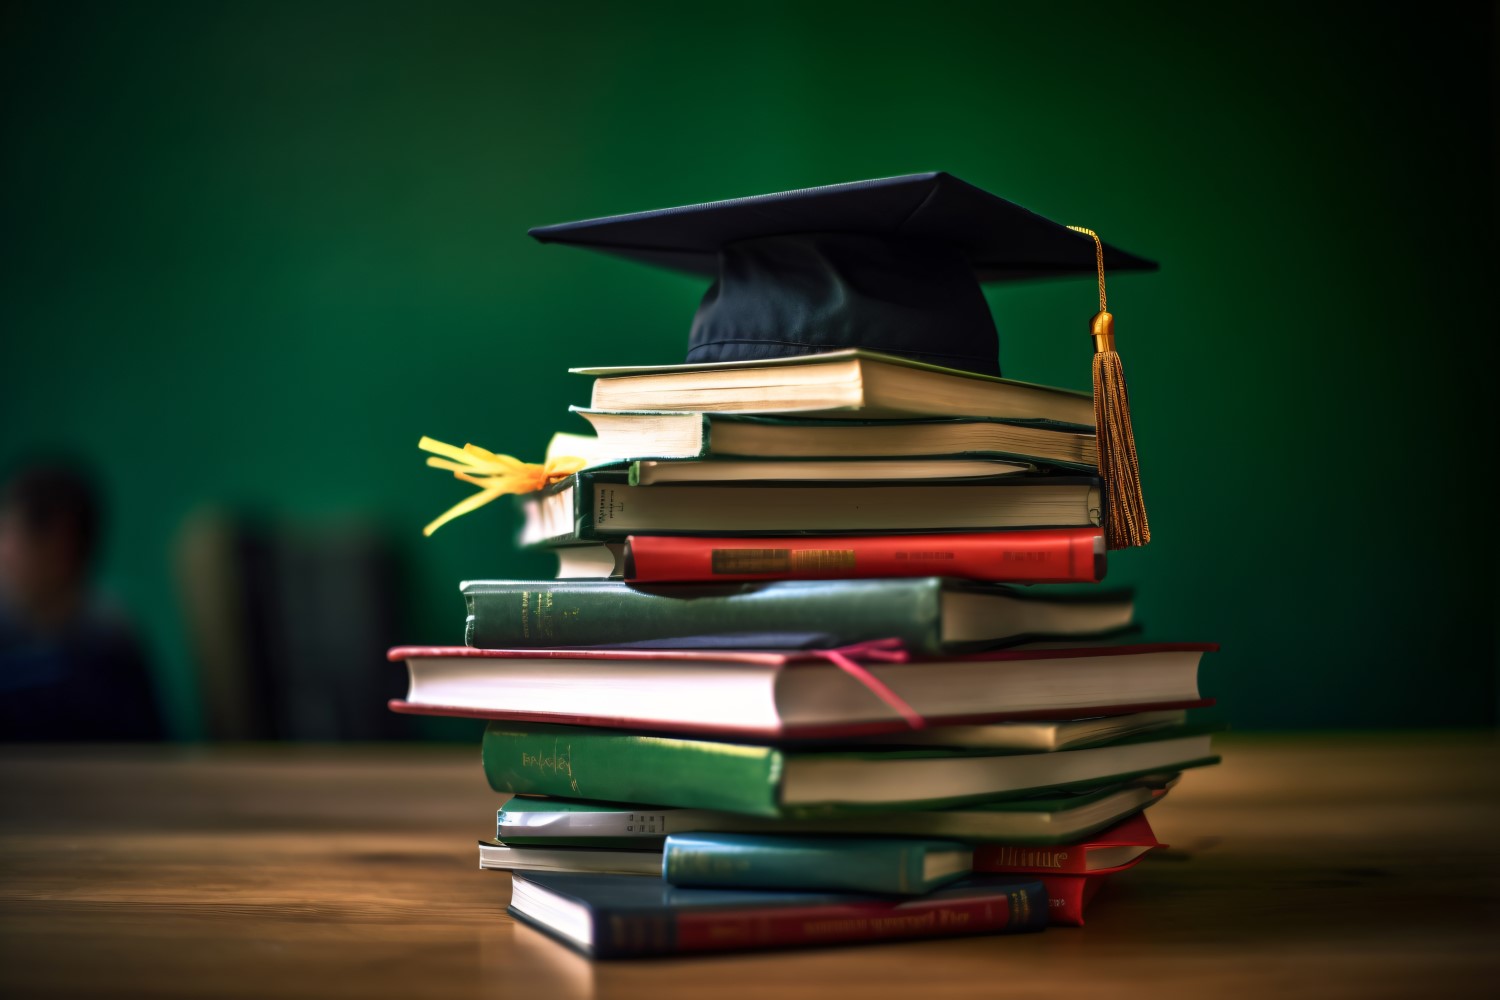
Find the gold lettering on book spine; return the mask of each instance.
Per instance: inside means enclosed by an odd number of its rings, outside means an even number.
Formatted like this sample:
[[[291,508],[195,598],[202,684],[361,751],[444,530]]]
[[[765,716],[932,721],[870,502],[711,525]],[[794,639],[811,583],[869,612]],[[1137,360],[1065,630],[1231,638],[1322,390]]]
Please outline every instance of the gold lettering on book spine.
[[[717,575],[800,572],[824,572],[854,569],[857,562],[854,549],[815,549],[799,550],[764,548],[760,549],[715,549],[711,551],[711,572]]]

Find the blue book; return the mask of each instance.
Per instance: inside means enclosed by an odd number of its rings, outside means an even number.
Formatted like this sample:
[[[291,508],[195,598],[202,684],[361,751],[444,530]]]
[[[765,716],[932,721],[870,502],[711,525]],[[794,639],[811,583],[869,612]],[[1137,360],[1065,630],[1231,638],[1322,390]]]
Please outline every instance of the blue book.
[[[664,845],[663,878],[677,886],[831,890],[909,895],[920,895],[971,873],[973,850],[962,844],[944,840],[890,838],[790,836],[721,833],[669,835]]]
[[[1045,929],[1049,902],[1043,884],[1037,879],[980,875],[920,897],[896,898],[844,893],[816,893],[680,888],[646,876],[542,872],[514,873],[509,913],[595,958],[624,958],[692,952],[747,950],[886,940],[1035,931]]]

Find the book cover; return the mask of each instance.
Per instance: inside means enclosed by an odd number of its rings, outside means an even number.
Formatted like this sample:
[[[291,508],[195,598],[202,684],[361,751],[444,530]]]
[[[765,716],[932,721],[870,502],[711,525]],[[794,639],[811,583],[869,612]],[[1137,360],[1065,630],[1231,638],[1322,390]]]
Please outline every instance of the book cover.
[[[1074,720],[1054,728],[1054,736],[1074,732],[1088,743],[1163,727],[1084,721],[1089,717],[1119,717],[1170,710],[1213,704],[1200,696],[1197,676],[1202,655],[1216,647],[1201,644],[1041,645],[932,658],[910,657],[895,639],[835,648],[791,651],[745,650],[398,647],[387,652],[390,660],[405,661],[410,680],[407,698],[389,703],[397,712],[685,734],[752,742],[880,740],[916,745],[990,746],[998,750],[1050,749],[1034,742],[1011,746],[991,726],[1025,720]],[[929,723],[925,729],[912,729],[909,716],[871,688],[871,680]]]
[[[935,809],[972,802],[1016,798],[1048,790],[1069,791],[1217,762],[1207,733],[1182,731],[1151,739],[1126,740],[1106,746],[1041,754],[1005,754],[943,750],[914,750],[797,752],[766,746],[642,735],[609,730],[491,722],[482,739],[482,763],[488,782],[496,792],[684,807],[773,817],[819,815],[883,808]]]
[[[676,484],[670,488],[630,485],[627,472],[607,468],[578,472],[540,491],[518,497],[523,520],[519,543],[524,546],[620,540],[631,534],[695,535],[872,534],[1095,526],[1101,525],[1101,485],[1098,478],[1026,475],[1003,476],[980,482],[903,483],[890,485],[778,483]]]
[[[742,581],[786,579],[898,578],[934,576],[1001,583],[1093,583],[1104,578],[1106,559],[1102,530],[1090,528],[854,536],[790,536],[758,538],[630,535],[625,541],[625,579],[632,583]]]
[[[815,354],[737,362],[569,369],[575,373],[595,376],[591,408],[767,413],[829,411],[830,417],[841,411],[870,416],[972,416],[1008,419],[1044,419],[1092,428],[1094,423],[1092,398],[1084,393],[959,370],[865,349],[854,348]]]
[[[1165,774],[1070,794],[982,803],[937,810],[882,811],[805,819],[774,819],[726,812],[573,800],[553,797],[513,796],[497,812],[497,838],[508,844],[647,849],[659,848],[669,834],[708,832],[918,837],[981,843],[1011,843],[1029,846],[1070,843],[1107,827],[1163,798],[1177,777]]]
[[[566,435],[548,446],[548,456],[582,455],[593,465],[640,460],[698,459],[707,457],[767,459],[916,458],[982,457],[1053,465],[1092,475],[1097,469],[1097,442],[1092,428],[1040,420],[1002,420],[990,418],[940,418],[895,420],[823,419],[673,411],[605,411],[570,407],[593,426],[596,436]]]
[[[508,912],[594,958],[607,959],[696,952],[744,950],[978,934],[1027,932],[1045,929],[1048,909],[1045,889],[1039,880],[983,875],[913,899],[889,899],[856,894],[772,892],[674,887],[660,880],[634,876],[561,873],[519,873],[513,876],[513,896]]]
[[[885,837],[842,837],[716,833],[672,834],[665,840],[662,873],[665,881],[681,886],[827,890],[909,895],[919,895],[970,874],[974,849],[954,841]]]
[[[975,848],[974,869],[981,872],[1074,875],[1088,875],[1122,870],[1139,862],[1148,852],[1163,846],[1158,842],[1144,813],[1137,813],[1112,827],[1080,841],[1068,844],[1008,845],[990,844]]]
[[[956,648],[974,648],[1027,638],[1101,635],[1128,627],[1133,605],[1126,594],[1057,596],[931,577],[903,579],[635,585],[619,581],[466,581],[460,586],[468,609],[465,643],[476,648],[509,649],[530,647],[777,648],[830,648],[894,637],[910,651],[933,653]]]
[[[869,487],[905,483],[944,483],[956,480],[968,485],[987,483],[999,477],[1040,473],[1038,465],[988,458],[901,459],[897,458],[857,459],[848,457],[824,460],[804,459],[785,460],[713,458],[705,460],[635,460],[626,466],[630,486],[663,486],[683,484],[756,485],[767,483],[806,484],[854,483]]]

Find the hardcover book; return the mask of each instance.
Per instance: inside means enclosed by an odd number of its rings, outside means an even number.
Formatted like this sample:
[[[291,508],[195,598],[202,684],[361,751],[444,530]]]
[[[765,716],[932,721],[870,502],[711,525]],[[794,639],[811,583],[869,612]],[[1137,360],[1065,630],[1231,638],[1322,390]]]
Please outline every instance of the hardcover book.
[[[1000,583],[1092,583],[1103,579],[1106,560],[1103,533],[1094,527],[974,533],[895,534],[870,536],[694,537],[631,535],[625,541],[623,573],[631,583],[743,581],[786,579],[906,578],[930,576]]]
[[[897,639],[910,651],[932,654],[947,650],[974,649],[1028,638],[1101,636],[1130,626],[1134,604],[1127,594],[1054,595],[999,586],[925,577],[905,579],[637,585],[614,581],[466,581],[460,586],[468,611],[465,639],[467,646],[489,649],[540,647],[747,648],[828,648],[881,639]]]
[[[1215,647],[1195,644],[1067,645],[1016,648],[936,658],[907,658],[896,643],[873,643],[831,650],[779,651],[596,649],[476,649],[469,647],[396,647],[387,654],[392,661],[406,661],[410,681],[406,700],[390,703],[399,712],[683,733],[755,741],[827,740],[893,734],[890,741],[926,745],[956,744],[1020,750],[1045,748],[1060,737],[1074,745],[1156,729],[1155,719],[1142,722],[1076,721],[1061,729],[1034,729],[1009,736],[987,725],[1006,720],[1079,720],[1206,706],[1196,680],[1202,655]],[[930,724],[914,731],[906,717],[868,686],[872,679]],[[978,728],[950,735],[955,728],[972,724]],[[866,676],[850,676],[850,663]]]
[[[912,458],[987,457],[1064,466],[1091,473],[1097,467],[1097,443],[1092,428],[1041,421],[952,418],[917,420],[834,420],[662,411],[605,411],[572,408],[592,425],[596,436],[557,434],[548,446],[548,457],[567,455],[584,457],[592,466],[626,461],[719,458],[784,459]]]
[[[781,482],[790,483],[850,482],[877,485],[895,482],[960,480],[970,484],[996,477],[1038,472],[1037,466],[990,458],[904,459],[881,459],[781,460],[717,459],[698,461],[671,461],[641,460],[628,464],[628,483],[634,487],[685,483],[720,484]]]
[[[883,837],[842,837],[713,833],[668,835],[664,846],[662,876],[667,882],[680,886],[831,890],[918,896],[971,873],[973,849],[952,841]]]
[[[1137,813],[1108,829],[1071,844],[1007,845],[983,845],[975,850],[974,869],[982,872],[1073,875],[1092,875],[1122,870],[1137,863],[1149,852],[1163,846],[1158,842],[1144,813]]]
[[[1168,773],[1072,794],[973,804],[946,809],[864,813],[806,819],[773,819],[733,813],[513,795],[497,813],[497,838],[508,844],[647,849],[659,848],[668,834],[722,832],[921,837],[980,843],[1018,843],[1032,846],[1071,842],[1104,828],[1160,800],[1177,778]]]
[[[1138,865],[1149,852],[1163,846],[1157,840],[1144,813],[1137,813],[1105,830],[1065,844],[982,844],[975,847],[975,871],[1029,875],[1040,878],[1047,887],[1049,898],[1049,922],[1056,925],[1083,926],[1086,907],[1109,878]]]
[[[1041,881],[982,875],[914,899],[888,899],[859,894],[773,892],[673,887],[658,879],[633,876],[560,873],[516,873],[509,913],[597,959],[698,952],[759,949],[917,938],[1044,930],[1049,909]]]
[[[524,522],[519,540],[521,545],[551,545],[617,541],[631,534],[870,534],[1093,526],[1101,525],[1101,487],[1098,478],[1026,475],[1002,476],[978,482],[904,483],[892,485],[781,483],[678,484],[668,488],[630,485],[625,474],[612,470],[585,470],[518,499]]]
[[[1208,733],[1181,731],[1098,747],[1043,754],[1011,754],[949,750],[793,751],[767,746],[639,735],[603,729],[491,722],[482,739],[482,762],[492,789],[509,794],[547,795],[629,803],[649,803],[768,816],[824,815],[861,809],[933,809],[966,803],[1022,797],[1048,790],[1066,791],[1215,763]]]
[[[1091,428],[1094,424],[1093,400],[1088,394],[957,370],[863,349],[853,349],[760,360],[653,366],[574,368],[573,372],[594,377],[591,408],[605,410],[663,410],[756,413],[822,413],[830,417],[975,417],[1044,420]]]

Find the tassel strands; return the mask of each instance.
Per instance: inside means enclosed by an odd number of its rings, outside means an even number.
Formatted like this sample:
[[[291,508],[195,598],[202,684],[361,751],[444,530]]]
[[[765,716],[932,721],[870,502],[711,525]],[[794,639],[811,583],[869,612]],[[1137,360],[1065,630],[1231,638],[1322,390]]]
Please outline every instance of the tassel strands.
[[[1102,242],[1093,230],[1069,225],[1069,228],[1094,239],[1098,274],[1099,308],[1090,325],[1095,351],[1093,358],[1093,391],[1099,467],[1105,494],[1104,524],[1107,547],[1113,549],[1142,546],[1150,542],[1150,529],[1145,507],[1123,366],[1116,347],[1112,315],[1107,309]]]
[[[460,448],[423,436],[417,447],[434,455],[427,459],[427,466],[451,471],[456,479],[478,487],[481,490],[455,505],[423,528],[423,536],[430,536],[447,522],[472,511],[503,495],[528,493],[539,490],[584,468],[587,463],[583,458],[561,456],[550,459],[544,464],[527,463],[508,455],[499,455],[471,443]]]

